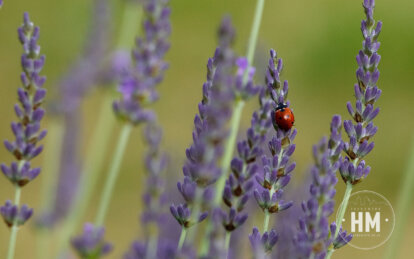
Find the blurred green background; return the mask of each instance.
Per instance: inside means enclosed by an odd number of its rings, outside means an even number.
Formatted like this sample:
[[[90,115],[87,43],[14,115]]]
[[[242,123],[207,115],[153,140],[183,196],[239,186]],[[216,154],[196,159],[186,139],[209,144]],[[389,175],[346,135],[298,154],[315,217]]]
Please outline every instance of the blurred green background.
[[[355,74],[356,67],[355,56],[361,45],[360,21],[364,16],[360,0],[332,1],[327,0],[299,1],[267,0],[256,53],[257,82],[262,82],[269,48],[275,48],[286,63],[282,79],[289,79],[290,88],[289,97],[294,109],[298,131],[297,146],[294,158],[298,164],[292,181],[298,185],[312,162],[311,147],[324,134],[328,134],[330,117],[334,114],[339,114],[348,119],[345,103],[353,98],[353,86],[356,81]],[[167,57],[170,67],[160,88],[161,99],[155,106],[159,119],[165,130],[164,147],[170,152],[172,164],[168,172],[175,178],[181,175],[181,165],[185,158],[184,151],[191,141],[192,122],[201,94],[201,86],[205,79],[205,67],[207,58],[212,56],[216,43],[216,29],[224,14],[230,15],[237,30],[236,50],[241,54],[245,52],[255,4],[254,0],[201,0],[195,1],[171,0],[173,33],[171,49]],[[414,15],[414,0],[387,1],[377,0],[375,17],[385,23],[380,38],[382,59],[379,67],[381,74],[379,85],[383,92],[378,104],[382,110],[376,120],[379,130],[375,138],[376,147],[366,160],[373,168],[367,180],[357,186],[355,190],[372,190],[382,194],[395,205],[403,174],[407,164],[414,125],[413,117],[414,79]],[[53,98],[54,89],[61,75],[65,73],[81,52],[90,19],[92,1],[80,0],[63,1],[41,0],[5,0],[5,4],[0,13],[0,116],[1,120],[0,139],[12,139],[9,123],[15,119],[12,106],[16,101],[16,90],[19,85],[21,47],[17,39],[16,29],[21,23],[23,11],[29,11],[32,19],[41,29],[40,44],[48,59],[43,73],[49,77],[46,86],[50,93],[48,98]],[[143,184],[141,157],[143,150],[140,130],[136,129],[131,138],[107,219],[107,238],[115,242],[115,251],[108,258],[119,258],[127,248],[131,240],[140,235],[138,220]],[[83,104],[83,144],[86,148],[96,120],[96,110],[99,105],[101,94],[97,91],[90,94]],[[33,258],[36,244],[33,227],[27,226],[19,231],[16,258]],[[364,251],[347,246],[335,254],[333,258],[364,258],[368,257],[379,258],[385,250],[387,244],[374,250]],[[43,174],[38,179],[23,189],[22,200],[36,209],[40,206],[40,193]],[[115,41],[119,28],[121,9],[121,0],[111,0],[112,17],[110,30]],[[400,258],[412,258],[410,246],[414,232],[414,222],[408,222]],[[0,181],[0,202],[12,198],[14,190],[3,176]],[[10,232],[5,225],[0,225],[0,255],[5,254]],[[254,98],[245,109],[240,134],[249,125],[251,113],[258,103]],[[0,161],[10,162],[12,158],[4,149],[0,147]],[[92,202],[86,220],[93,218],[96,202]],[[339,182],[337,199],[342,199],[344,184]],[[34,162],[39,165],[48,161],[44,156]],[[104,171],[100,180],[104,180]],[[99,199],[95,194],[94,201]]]

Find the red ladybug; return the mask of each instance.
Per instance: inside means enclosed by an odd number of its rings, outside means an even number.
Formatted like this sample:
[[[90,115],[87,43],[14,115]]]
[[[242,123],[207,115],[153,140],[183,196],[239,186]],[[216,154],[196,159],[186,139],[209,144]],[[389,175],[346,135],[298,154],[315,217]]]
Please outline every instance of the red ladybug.
[[[276,122],[277,127],[287,131],[293,127],[294,123],[294,115],[291,109],[285,104],[281,103],[277,107],[274,114],[275,118],[274,119],[275,124]]]

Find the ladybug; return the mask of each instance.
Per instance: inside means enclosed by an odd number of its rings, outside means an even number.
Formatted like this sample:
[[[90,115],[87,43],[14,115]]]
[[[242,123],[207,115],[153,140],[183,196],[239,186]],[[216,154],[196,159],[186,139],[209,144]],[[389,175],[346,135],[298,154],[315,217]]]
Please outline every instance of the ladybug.
[[[294,123],[294,115],[292,111],[286,104],[280,103],[277,107],[274,113],[274,121],[275,125],[274,126],[282,129],[286,131],[287,131],[293,127]]]

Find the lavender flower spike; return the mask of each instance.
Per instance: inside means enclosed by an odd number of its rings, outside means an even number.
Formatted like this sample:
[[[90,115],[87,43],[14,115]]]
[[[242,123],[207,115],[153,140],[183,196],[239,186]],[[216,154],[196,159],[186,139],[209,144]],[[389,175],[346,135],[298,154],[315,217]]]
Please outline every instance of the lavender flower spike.
[[[363,48],[359,52],[356,58],[359,67],[356,72],[358,82],[354,87],[356,100],[355,109],[349,101],[347,104],[347,108],[355,123],[355,124],[348,120],[344,121],[344,128],[349,138],[349,142],[345,143],[344,150],[347,155],[344,162],[341,166],[340,171],[342,177],[345,183],[350,183],[354,185],[366,178],[371,168],[365,165],[363,158],[374,148],[374,142],[368,142],[377,133],[377,128],[372,122],[379,112],[379,108],[374,107],[382,92],[376,85],[379,77],[378,65],[381,58],[377,52],[380,45],[378,39],[382,26],[382,22],[374,23],[373,14],[375,4],[375,0],[365,0],[363,5],[367,20],[363,20],[361,24],[361,29],[363,37]]]
[[[103,238],[106,230],[102,227],[96,227],[90,223],[86,223],[84,226],[83,233],[79,236],[72,239],[71,243],[73,247],[78,254],[79,258],[84,259],[94,258],[98,259],[109,253],[112,249],[112,245],[104,241]]]
[[[41,107],[47,91],[42,87],[46,78],[40,74],[45,62],[45,56],[40,54],[40,47],[37,43],[39,36],[39,28],[34,26],[30,20],[29,16],[26,12],[24,15],[24,23],[18,30],[19,39],[23,47],[24,52],[21,57],[21,63],[23,70],[21,76],[22,88],[18,88],[18,98],[20,105],[16,104],[14,109],[19,121],[11,124],[12,131],[15,136],[15,141],[11,142],[7,140],[4,143],[6,148],[16,159],[19,163],[12,163],[10,167],[2,163],[1,168],[5,176],[14,184],[22,187],[35,178],[40,173],[40,169],[30,169],[30,160],[37,156],[42,152],[43,146],[37,146],[38,142],[46,136],[46,130],[40,130],[40,122],[44,116],[45,112]]]
[[[45,62],[45,56],[40,54],[40,46],[38,45],[39,33],[39,27],[35,27],[30,20],[28,13],[24,13],[22,26],[18,28],[18,37],[23,47],[23,53],[21,57],[21,63],[23,70],[20,77],[21,79],[22,87],[18,89],[18,100],[20,104],[15,104],[14,109],[19,121],[10,123],[15,139],[13,142],[6,140],[4,143],[6,148],[15,158],[18,162],[12,162],[10,166],[1,163],[1,170],[6,177],[15,187],[15,194],[14,203],[7,201],[5,205],[0,207],[1,214],[7,225],[11,227],[11,233],[7,259],[13,259],[14,254],[18,227],[28,220],[32,216],[33,210],[24,205],[19,208],[21,188],[37,177],[40,172],[40,168],[31,168],[30,160],[39,155],[42,151],[43,147],[37,143],[46,136],[46,130],[41,130],[40,122],[44,116],[45,112],[41,107],[46,94],[46,90],[42,88],[46,78],[40,74]]]
[[[184,179],[176,185],[187,204],[180,207],[190,210],[191,217],[196,217],[190,222],[197,222],[200,214],[201,206],[210,204],[211,198],[211,186],[218,178],[222,173],[217,163],[220,159],[227,134],[226,124],[231,114],[231,101],[234,97],[233,87],[235,84],[235,78],[232,71],[235,65],[235,57],[230,45],[233,43],[234,31],[229,19],[224,19],[219,29],[219,46],[216,50],[214,57],[209,59],[207,65],[207,80],[203,85],[203,97],[198,106],[199,113],[195,117],[194,122],[193,139],[193,143],[186,151],[187,159],[183,168]],[[179,243],[179,251],[182,244],[183,243]],[[184,243],[185,237],[185,233],[182,240]],[[171,211],[175,218],[177,219],[176,215]]]
[[[114,111],[119,118],[132,124],[135,125],[154,119],[154,115],[152,111],[144,108],[150,103],[152,103],[158,99],[158,94],[154,87],[163,80],[164,72],[168,67],[168,64],[164,61],[164,57],[170,46],[167,39],[171,32],[170,15],[170,8],[167,7],[168,1],[164,0],[149,0],[144,2],[144,10],[146,17],[143,26],[145,37],[141,37],[136,40],[136,47],[132,53],[134,64],[121,75],[121,82],[118,89],[122,96],[120,100],[114,102],[113,107]]]
[[[0,0],[0,10],[3,5],[3,0]]]
[[[238,156],[233,159],[231,163],[231,173],[227,179],[222,198],[224,203],[228,208],[228,214],[222,209],[222,223],[227,232],[233,231],[243,224],[247,218],[247,213],[243,213],[243,209],[251,195],[254,183],[253,180],[258,170],[257,158],[262,155],[263,151],[262,146],[266,139],[266,135],[273,124],[270,118],[272,107],[269,88],[263,87],[260,92],[259,99],[260,107],[258,111],[254,112],[251,121],[251,126],[247,131],[247,136],[246,140],[240,141],[237,146]],[[248,84],[253,84],[250,80]]]
[[[257,182],[261,185],[261,189],[255,189],[254,194],[257,203],[265,214],[263,230],[263,235],[270,235],[274,230],[268,231],[270,214],[276,213],[288,209],[293,203],[282,201],[283,189],[289,182],[291,177],[290,174],[295,169],[295,162],[290,162],[290,158],[295,150],[295,144],[292,144],[297,132],[296,129],[292,129],[286,130],[279,128],[275,122],[273,123],[276,133],[269,142],[268,146],[271,156],[262,155],[262,172],[256,176]],[[270,56],[266,78],[267,91],[269,92],[271,99],[271,118],[274,119],[274,110],[281,104],[285,104],[289,106],[289,101],[287,100],[288,88],[288,82],[284,80],[283,85],[280,80],[280,76],[283,66],[282,59],[278,59],[276,52],[272,49],[270,52]]]
[[[347,106],[348,110],[354,121],[354,123],[349,120],[344,121],[344,128],[350,140],[344,143],[343,149],[347,155],[342,163],[340,167],[340,173],[342,178],[346,184],[346,189],[341,207],[339,209],[334,236],[333,237],[335,241],[340,233],[342,220],[354,185],[365,179],[369,173],[371,168],[367,166],[363,158],[374,149],[374,142],[369,142],[376,133],[378,128],[372,122],[379,112],[379,108],[374,106],[382,92],[377,85],[379,74],[378,65],[381,58],[377,52],[380,46],[378,39],[382,26],[382,22],[375,22],[373,16],[375,4],[375,0],[364,0],[363,7],[367,18],[361,22],[361,29],[363,37],[362,49],[359,52],[356,58],[358,64],[358,68],[356,72],[358,83],[354,85],[355,96],[356,98],[355,107],[348,101]],[[327,257],[329,259],[335,248],[329,250]]]
[[[331,134],[329,140],[323,138],[318,144],[313,147],[313,153],[315,164],[311,169],[312,181],[310,188],[310,197],[308,201],[302,203],[302,207],[304,215],[299,221],[299,230],[295,237],[294,242],[297,248],[298,258],[325,258],[328,250],[332,243],[337,244],[342,246],[349,242],[352,236],[346,241],[333,240],[331,235],[332,225],[330,228],[328,219],[334,210],[334,204],[335,186],[337,182],[336,173],[342,160],[341,153],[343,147],[343,143],[341,137],[341,119],[339,115],[335,115],[332,119],[331,126]]]

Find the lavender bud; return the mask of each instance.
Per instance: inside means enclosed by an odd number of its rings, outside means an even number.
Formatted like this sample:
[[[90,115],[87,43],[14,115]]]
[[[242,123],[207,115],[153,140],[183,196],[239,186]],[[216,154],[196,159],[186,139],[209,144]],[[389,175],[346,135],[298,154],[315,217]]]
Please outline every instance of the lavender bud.
[[[12,227],[14,223],[16,226],[20,226],[24,224],[32,215],[34,210],[30,208],[26,205],[24,205],[19,208],[17,206],[13,205],[11,201],[7,200],[5,204],[6,205],[1,206],[0,209],[0,213],[2,216],[4,221],[8,227]]]
[[[111,244],[103,240],[105,232],[105,229],[102,227],[96,227],[90,223],[85,223],[82,235],[74,238],[71,241],[72,246],[77,253],[79,257],[83,259],[94,258],[100,258],[110,253],[113,248]]]

